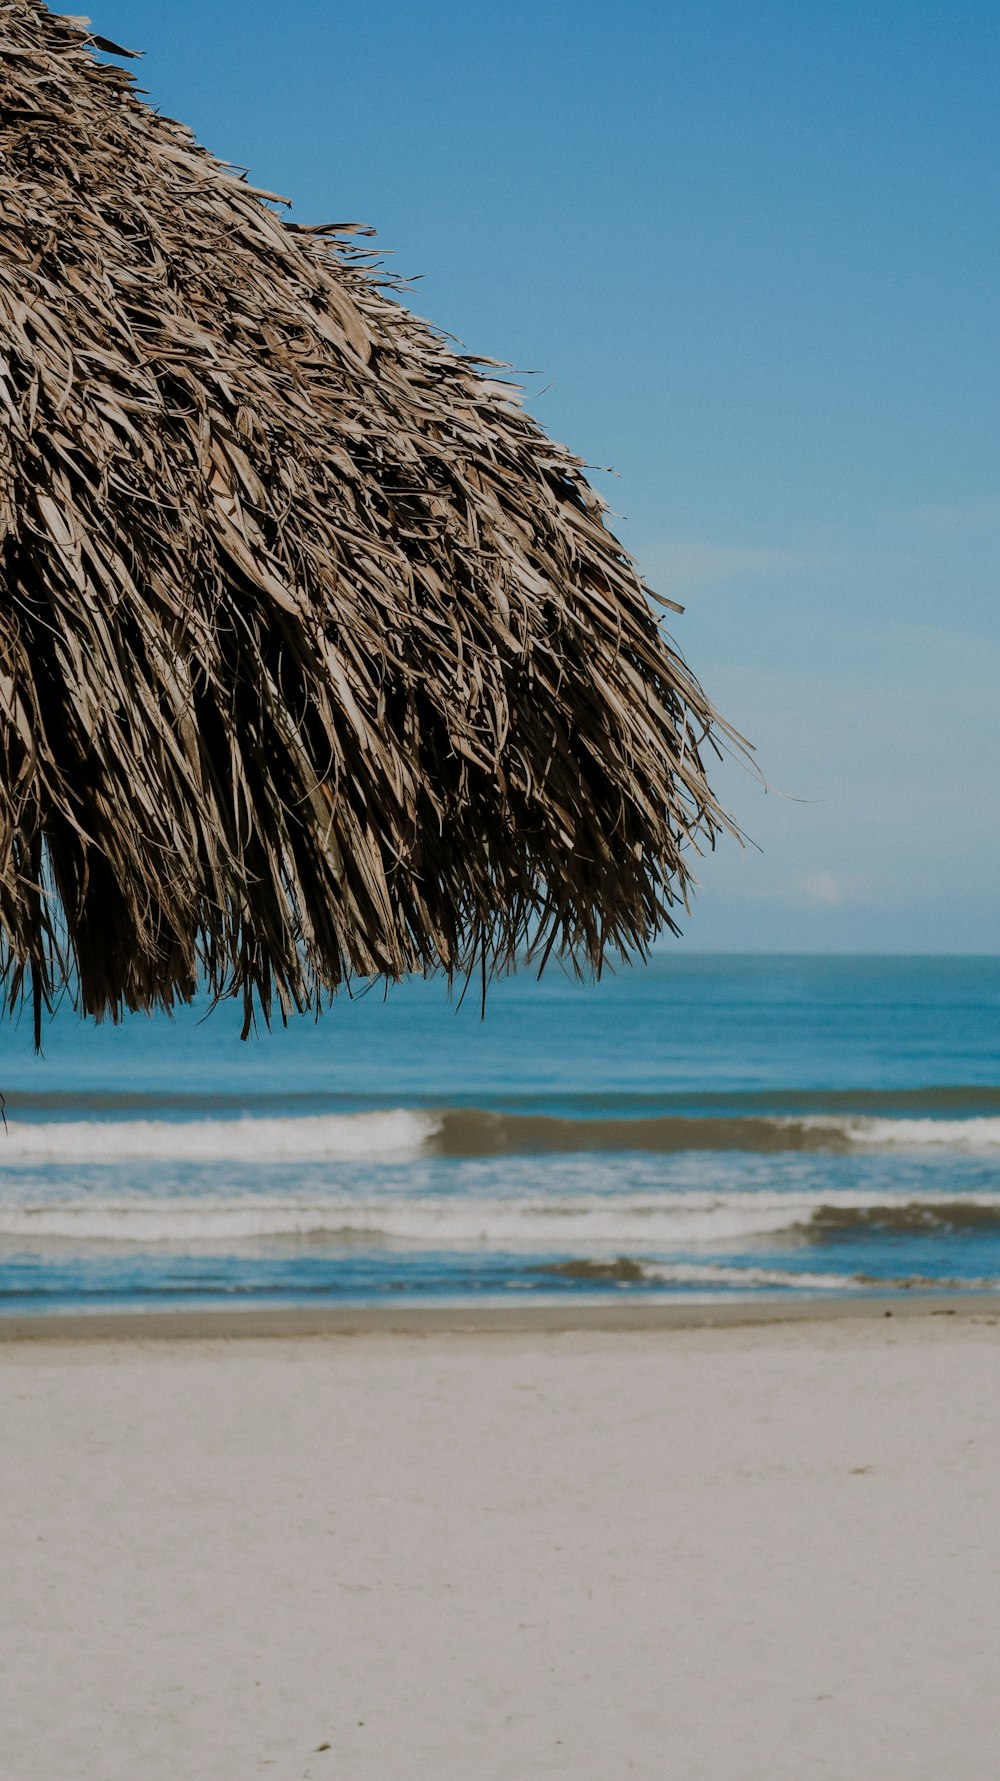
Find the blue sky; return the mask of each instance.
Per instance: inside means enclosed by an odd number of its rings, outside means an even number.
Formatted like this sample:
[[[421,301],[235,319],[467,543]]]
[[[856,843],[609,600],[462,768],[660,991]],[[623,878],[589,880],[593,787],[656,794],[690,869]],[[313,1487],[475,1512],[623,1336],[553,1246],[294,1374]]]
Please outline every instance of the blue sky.
[[[596,476],[651,583],[688,606],[672,632],[723,712],[754,741],[765,784],[727,765],[719,786],[756,848],[727,847],[704,864],[702,891],[683,944],[693,949],[999,951],[1000,625],[997,590],[1000,531],[996,303],[1000,272],[999,14],[994,4],[785,0],[620,0],[614,8],[588,0],[285,0],[283,7],[230,0],[94,0],[94,28],[148,53],[138,75],[156,106],[187,121],[214,152],[250,168],[256,182],[293,198],[295,219],[371,222],[395,272],[418,278],[408,302],[475,349],[530,371],[528,404],[550,432],[617,476]]]

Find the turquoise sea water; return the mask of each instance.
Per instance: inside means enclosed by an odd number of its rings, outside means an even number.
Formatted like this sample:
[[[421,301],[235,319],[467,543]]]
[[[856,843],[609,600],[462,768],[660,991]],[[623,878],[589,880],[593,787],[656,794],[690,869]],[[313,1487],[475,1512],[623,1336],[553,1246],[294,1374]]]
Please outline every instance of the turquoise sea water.
[[[228,1302],[374,1301],[388,1296],[507,1299],[511,1294],[703,1295],[1000,1289],[1000,958],[704,957],[670,953],[593,985],[521,975],[492,988],[484,1023],[473,990],[457,1012],[439,981],[378,990],[243,1046],[235,1007],[94,1029],[61,1012],[47,1030],[43,1059],[32,1057],[28,1030],[5,1032],[0,1050],[8,1129],[0,1134],[0,1310],[13,1311]]]

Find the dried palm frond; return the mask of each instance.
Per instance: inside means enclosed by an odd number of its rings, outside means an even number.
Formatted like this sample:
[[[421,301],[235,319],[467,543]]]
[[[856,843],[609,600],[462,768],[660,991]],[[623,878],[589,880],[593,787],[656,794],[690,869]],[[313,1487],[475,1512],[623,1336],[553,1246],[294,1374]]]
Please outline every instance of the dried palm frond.
[[[699,751],[718,723],[700,688],[661,635],[635,567],[608,530],[578,460],[548,440],[486,363],[460,355],[399,303],[343,230],[293,227],[252,187],[138,99],[127,73],[93,54],[111,46],[35,0],[0,4],[0,942],[9,1004],[31,987],[37,1011],[66,982],[83,1012],[98,1016],[190,999],[199,980],[264,1012],[312,1006],[352,978],[504,968],[526,944],[598,969],[607,949],[644,947],[686,895],[685,842],[712,842],[726,821],[708,788]]]

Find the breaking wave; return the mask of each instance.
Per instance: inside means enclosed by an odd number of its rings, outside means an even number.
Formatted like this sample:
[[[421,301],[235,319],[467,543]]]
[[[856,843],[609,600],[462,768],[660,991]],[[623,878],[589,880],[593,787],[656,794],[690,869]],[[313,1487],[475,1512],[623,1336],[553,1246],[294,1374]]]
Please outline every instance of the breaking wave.
[[[456,1110],[444,1112],[428,1146],[440,1155],[479,1156],[540,1152],[731,1150],[768,1153],[796,1151],[850,1152],[857,1149],[934,1147],[977,1152],[1000,1150],[1000,1117],[984,1116],[955,1119],[875,1117],[857,1114],[749,1115],[710,1117],[679,1115],[631,1118],[569,1119],[543,1115]]]
[[[549,1264],[538,1271],[543,1274],[584,1284],[603,1285],[669,1284],[696,1287],[755,1289],[787,1288],[796,1291],[844,1291],[858,1284],[854,1276],[836,1273],[705,1263],[684,1262],[653,1264],[620,1256],[611,1262],[580,1260]]]
[[[980,1115],[963,1118],[889,1117],[849,1114],[611,1117],[576,1118],[467,1109],[394,1109],[367,1112],[182,1119],[9,1120],[6,1133],[0,1132],[0,1172],[12,1166],[96,1164],[137,1161],[267,1164],[335,1161],[407,1161],[422,1156],[478,1158],[521,1154],[728,1151],[774,1154],[792,1152],[949,1151],[981,1154],[1000,1151],[1000,1116]]]

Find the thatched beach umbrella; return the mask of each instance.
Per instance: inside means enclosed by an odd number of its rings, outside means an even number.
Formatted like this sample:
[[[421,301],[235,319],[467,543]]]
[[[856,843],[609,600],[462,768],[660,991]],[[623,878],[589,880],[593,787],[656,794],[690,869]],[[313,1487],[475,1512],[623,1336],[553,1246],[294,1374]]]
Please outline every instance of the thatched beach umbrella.
[[[190,999],[199,980],[263,1009],[312,1006],[351,978],[503,967],[528,943],[598,968],[607,948],[645,946],[686,893],[685,843],[713,841],[723,822],[698,756],[715,718],[699,687],[659,632],[638,573],[608,530],[577,460],[548,440],[486,363],[460,355],[399,303],[343,230],[295,226],[179,126],[141,103],[126,72],[93,54],[113,47],[35,0],[6,0],[0,13],[0,913],[8,1002],[32,990],[36,1010],[66,980],[84,1012],[98,1016]]]

